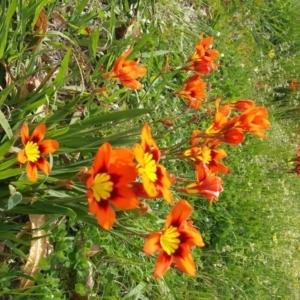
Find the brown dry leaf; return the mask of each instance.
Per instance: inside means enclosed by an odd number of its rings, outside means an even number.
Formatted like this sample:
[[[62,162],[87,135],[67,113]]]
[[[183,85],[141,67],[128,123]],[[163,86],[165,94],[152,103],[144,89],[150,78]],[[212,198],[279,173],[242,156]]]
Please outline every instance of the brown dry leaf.
[[[61,29],[67,27],[67,23],[65,19],[63,18],[59,12],[55,11],[54,11],[51,16],[52,16],[54,26],[56,29],[60,29],[61,27]]]
[[[48,22],[47,17],[44,11],[41,11],[35,24],[34,27],[35,34],[42,34],[42,35],[46,34],[48,27]]]
[[[142,28],[139,23],[138,23],[134,20],[130,20],[130,24],[132,25],[128,26],[128,27],[126,31],[125,36],[126,37],[130,35],[132,35],[132,38],[137,38],[141,36],[143,32]]]
[[[0,90],[2,90],[6,87],[10,85],[12,82],[12,78],[10,72],[8,72],[8,69],[6,64],[2,62],[0,62]]]
[[[47,32],[48,28],[48,23],[47,16],[44,11],[41,11],[35,24],[34,27],[35,34],[43,35],[37,40],[37,41],[32,51],[34,52],[41,42],[44,36]]]
[[[31,226],[32,234],[32,238],[31,245],[27,261],[24,267],[23,271],[28,275],[33,277],[40,271],[38,265],[41,258],[45,255],[47,247],[47,239],[46,234],[44,230],[38,230],[46,221],[46,215],[29,215],[29,218]],[[22,278],[20,282],[19,288],[23,289],[30,287],[34,285],[34,281],[26,278]]]
[[[138,214],[141,216],[147,213],[147,212],[151,212],[151,209],[149,205],[145,202],[141,202],[139,206],[139,209]]]
[[[95,255],[100,251],[100,247],[97,245],[92,245],[89,251],[87,252],[86,257],[91,257]]]

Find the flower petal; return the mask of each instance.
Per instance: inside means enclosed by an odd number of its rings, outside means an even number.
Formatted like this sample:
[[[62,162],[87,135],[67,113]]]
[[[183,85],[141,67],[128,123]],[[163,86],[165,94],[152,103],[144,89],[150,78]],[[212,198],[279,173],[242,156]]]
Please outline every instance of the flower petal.
[[[116,61],[113,68],[114,71],[117,72],[121,69],[124,61],[127,56],[133,51],[133,47],[131,47],[127,49]]]
[[[173,258],[172,256],[167,254],[166,252],[162,251],[158,257],[155,266],[154,276],[155,278],[159,278],[163,277],[166,272],[170,267],[173,260]]]
[[[25,149],[24,149],[20,151],[19,151],[17,155],[17,159],[19,163],[23,164],[27,162],[27,157],[25,151]]]
[[[37,126],[34,130],[31,136],[30,140],[34,142],[34,143],[38,143],[42,141],[46,133],[46,126],[45,124],[41,124]]]
[[[190,249],[188,246],[184,246],[180,245],[176,252],[173,254],[174,260],[178,268],[183,272],[188,274],[192,276],[195,276],[196,272],[195,264],[192,257],[190,253]]]
[[[121,187],[119,187],[116,192],[117,192],[118,195],[115,197],[110,199],[110,200],[116,208],[123,210],[128,210],[137,208],[139,204],[138,198],[137,197],[133,191],[133,190],[125,186]]]
[[[192,227],[192,222],[188,222],[187,225],[187,229],[186,227],[183,231],[179,230],[180,234],[181,242],[182,240],[181,245],[186,245],[190,247],[195,246],[204,247],[205,245],[205,244],[201,235],[199,231],[196,229]]]
[[[26,166],[26,172],[29,180],[33,182],[36,182],[38,178],[38,175],[36,163],[30,162],[28,161],[27,165]]]
[[[94,200],[90,201],[89,207],[89,211],[97,217],[98,224],[105,229],[108,230],[113,226],[115,219],[115,212],[110,206],[108,202],[109,201],[103,201],[97,202],[97,201],[93,199]]]
[[[137,90],[142,88],[142,84],[136,80],[134,79],[130,79],[132,80],[120,80],[122,84],[126,87],[131,89],[135,89]]]
[[[50,165],[48,161],[42,156],[36,161],[37,168],[38,167],[45,175],[49,175],[50,173]]]
[[[112,154],[112,155],[111,159],[113,163],[117,161],[117,162],[121,162],[125,164],[129,164],[133,162],[134,156],[133,152],[129,149],[125,148],[116,148],[118,149],[113,149]]]
[[[163,195],[163,198],[170,204],[174,203],[173,202],[173,196],[171,192],[168,188],[161,188],[161,191]],[[159,196],[160,195],[156,196],[159,197]]]
[[[139,144],[135,144],[133,147],[133,152],[135,156],[135,158],[138,163],[139,164],[143,166],[144,164],[144,152],[143,147]]]
[[[55,152],[59,147],[59,143],[55,140],[49,139],[51,140],[46,140],[41,142],[38,146],[39,146],[39,150],[41,155],[43,154],[47,154]]]
[[[166,228],[171,227],[169,226],[178,227],[176,228],[180,227],[181,223],[187,220],[190,216],[193,210],[192,206],[185,200],[179,200],[175,205],[172,210],[167,217],[166,222]]]
[[[110,166],[109,171],[111,173],[115,173],[118,177],[118,179],[114,180],[114,186],[117,187],[123,186],[134,181],[136,178],[138,174],[138,172],[135,166],[133,165],[125,165],[115,164]]]
[[[29,131],[28,126],[29,125],[25,124],[21,127],[20,133],[22,142],[22,144],[25,146],[29,140]]]
[[[161,234],[160,232],[156,232],[148,235],[144,245],[144,252],[146,255],[150,255],[160,250],[161,250],[160,241]]]
[[[98,150],[95,156],[93,165],[94,171],[95,174],[99,173],[102,171],[107,171],[110,161],[112,149],[111,145],[108,143],[104,143]]]
[[[144,172],[142,176],[142,178],[143,186],[145,190],[150,197],[155,197],[159,194],[158,193],[157,189],[154,183],[150,181],[150,180],[147,175],[148,174]]]

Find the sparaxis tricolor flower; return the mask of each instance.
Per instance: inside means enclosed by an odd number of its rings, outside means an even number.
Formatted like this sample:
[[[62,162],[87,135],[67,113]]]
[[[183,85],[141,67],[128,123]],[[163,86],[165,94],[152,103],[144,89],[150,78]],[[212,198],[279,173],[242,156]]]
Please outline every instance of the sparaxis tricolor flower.
[[[116,61],[114,64],[113,69],[109,72],[102,75],[103,79],[113,79],[118,80],[125,86],[131,89],[141,89],[142,87],[141,83],[136,80],[136,79],[144,76],[147,72],[146,68],[142,66],[138,66],[138,61],[134,61],[132,60],[124,61],[133,50],[132,46],[131,48],[127,49]]]
[[[193,210],[190,204],[185,200],[180,200],[175,205],[169,214],[166,219],[165,227],[162,231],[149,234],[144,245],[144,251],[146,255],[150,255],[156,252],[160,252],[155,265],[154,277],[159,278],[163,277],[164,275],[170,267],[173,260],[177,266],[181,271],[193,276],[196,274],[196,268],[189,249],[194,246],[204,247],[205,245],[200,232],[195,229],[192,222],[188,220]]]
[[[115,212],[111,205],[112,205],[121,210],[129,210],[138,207],[139,202],[131,187],[131,183],[136,179],[137,174],[137,170],[133,162],[133,154],[129,149],[123,148],[113,149],[109,143],[104,143],[98,150],[92,166],[88,172],[86,178],[87,196],[89,204],[89,210],[91,214],[95,215],[100,226],[108,230],[112,227],[115,221]]]
[[[162,194],[164,199],[169,203],[173,203],[173,198],[171,193],[169,189],[172,184],[171,178],[165,167],[159,164],[161,153],[156,143],[151,135],[150,127],[147,123],[143,127],[141,137],[141,144],[135,144],[133,149],[136,161],[138,162],[137,169],[139,174],[142,178],[143,188],[148,194],[150,198],[158,197]]]
[[[46,125],[42,124],[38,125],[32,132],[31,136],[29,136],[29,129],[27,124],[24,124],[21,128],[20,132],[22,144],[24,145],[24,149],[18,152],[17,158],[18,162],[23,164],[27,162],[26,168],[26,172],[28,177],[30,181],[36,182],[38,178],[38,168],[46,175],[50,175],[50,166],[49,162],[45,159],[44,155],[50,154],[55,152],[59,147],[59,143],[55,140],[50,139],[48,140],[43,140],[46,133]]]

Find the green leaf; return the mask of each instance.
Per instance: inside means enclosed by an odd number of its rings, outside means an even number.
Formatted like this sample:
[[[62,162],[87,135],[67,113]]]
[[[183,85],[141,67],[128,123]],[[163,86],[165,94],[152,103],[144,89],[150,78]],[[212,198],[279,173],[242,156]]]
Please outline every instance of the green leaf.
[[[17,160],[16,157],[14,157],[10,159],[1,163],[0,166],[0,171],[4,170],[10,167],[15,164],[16,164]]]
[[[5,116],[1,110],[0,113],[0,124],[4,130],[9,140],[10,139],[13,137],[13,133],[7,120]]]
[[[41,201],[38,201],[33,204],[34,208],[45,211],[45,214],[50,213],[54,213],[56,214],[70,216],[68,217],[74,218],[76,217],[76,213],[71,209],[67,207]]]
[[[123,300],[127,299],[134,296],[135,296],[134,299],[140,299],[140,294],[142,290],[143,289],[145,288],[145,284],[144,283],[140,283],[135,287],[127,294],[121,299]]]
[[[141,57],[144,58],[150,58],[152,56],[161,56],[167,54],[171,52],[170,50],[159,50],[157,51],[153,51],[153,53],[145,52],[141,54]]]
[[[0,29],[0,41],[1,39],[0,48],[0,58],[4,57],[3,56],[7,41],[8,41],[7,36],[8,36],[9,28],[9,27],[11,23],[11,19],[15,11],[16,11],[18,0],[12,0],[10,4],[9,3],[8,8],[5,14],[5,20],[1,19],[2,26],[1,24]]]
[[[52,84],[54,86],[57,88],[61,86],[64,83],[66,75],[68,70],[69,64],[69,62],[71,55],[72,48],[69,48],[67,51],[67,52],[61,63],[58,74],[56,75],[55,79]]]
[[[74,111],[74,107],[75,107],[79,100],[80,99],[74,99],[74,100],[68,103],[63,107],[58,109],[54,114],[47,119],[47,123],[51,125],[48,127],[48,131],[49,130],[56,126],[56,122],[57,123],[63,119],[73,111]]]
[[[41,257],[39,261],[39,265],[40,269],[46,271],[50,269],[50,266],[46,258],[42,257]]]
[[[13,142],[12,140],[9,140],[7,141],[0,146],[0,162],[4,157],[4,156],[9,150]]]
[[[89,48],[89,52],[92,58],[95,59],[96,59],[98,45],[99,37],[99,31],[98,27],[96,28],[94,28],[91,34],[90,39]]]
[[[0,174],[0,180],[11,177],[13,177],[22,173],[23,170],[21,169],[6,169],[8,170],[1,171]]]
[[[21,193],[17,192],[14,193],[14,194],[10,196],[8,202],[8,206],[7,210],[10,210],[11,209],[21,202],[23,198]]]
[[[123,119],[127,119],[137,117],[142,115],[144,114],[151,113],[154,111],[151,109],[133,109],[129,110],[120,111],[109,113],[102,115],[89,118],[83,121],[79,124],[74,124],[75,126],[80,127],[81,127],[81,123],[83,125],[87,125],[91,126],[98,125],[101,123],[113,121],[119,121]]]

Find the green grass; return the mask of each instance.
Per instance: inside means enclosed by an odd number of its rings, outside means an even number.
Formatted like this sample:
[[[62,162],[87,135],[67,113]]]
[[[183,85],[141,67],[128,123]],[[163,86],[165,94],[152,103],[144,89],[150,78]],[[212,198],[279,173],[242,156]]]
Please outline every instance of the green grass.
[[[293,78],[299,81],[299,5],[296,0],[282,1],[253,0],[241,1],[140,1],[74,1],[74,6],[67,1],[28,1],[21,4],[14,0],[4,2],[0,9],[1,38],[0,53],[0,124],[0,207],[1,211],[0,242],[0,299],[80,299],[78,293],[85,299],[157,299],[161,300],[236,299],[299,299],[300,291],[299,189],[300,181],[296,174],[289,171],[294,167],[288,162],[295,157],[298,142],[299,116],[299,91],[292,92],[288,82]],[[200,112],[200,121],[194,125],[189,122],[194,112],[184,112],[185,102],[172,94],[186,77],[177,71],[162,73],[167,58],[171,67],[178,68],[190,56],[201,32],[214,36],[214,47],[221,52],[220,68],[204,78],[208,82],[209,101],[220,95],[224,102],[239,99],[252,99],[268,108],[272,125],[265,140],[249,135],[241,146],[225,147],[229,156],[223,161],[231,168],[231,173],[222,177],[224,181],[224,191],[217,202],[210,206],[205,198],[189,197],[194,209],[192,218],[197,229],[201,231],[207,247],[191,250],[197,266],[197,275],[191,278],[172,267],[162,280],[155,280],[152,276],[155,258],[143,255],[144,233],[161,229],[169,207],[163,200],[150,201],[151,212],[139,217],[137,211],[118,212],[118,221],[110,232],[102,230],[87,210],[84,194],[85,188],[75,176],[81,167],[90,166],[95,152],[103,142],[108,141],[115,147],[124,146],[130,147],[140,139],[140,130],[145,122],[150,122],[152,132],[161,148],[166,150],[175,144],[189,139],[191,129],[206,128],[210,121]],[[59,140],[60,148],[53,158],[53,170],[48,178],[40,177],[38,183],[30,183],[16,165],[15,154],[8,150],[12,147],[22,147],[17,132],[24,121],[34,128],[38,122],[47,124],[47,137]],[[43,227],[47,231],[48,244],[47,253],[39,262],[40,271],[34,276],[35,285],[25,290],[19,289],[19,280],[30,249],[31,233],[27,226],[22,236],[17,235],[28,222],[30,214],[47,214],[47,220]],[[109,71],[115,60],[129,45],[135,47],[130,59],[140,57],[142,65],[147,67],[147,75],[140,80],[145,88],[137,92],[122,88],[113,81],[105,82],[101,77],[101,72]],[[41,9],[45,9],[48,19],[48,32],[35,51],[31,51],[39,37],[34,34],[34,26]],[[186,163],[170,159],[165,162],[169,171],[180,176],[191,176],[193,172]],[[133,18],[136,27],[144,31],[136,37],[129,32],[124,36],[116,29],[129,24]],[[70,178],[76,181],[76,189],[69,191],[54,183],[58,180]],[[163,118],[174,119],[174,127],[169,129],[157,121]],[[57,11],[66,23],[60,27],[50,15]],[[13,184],[22,195],[22,199],[10,194],[8,184]],[[105,85],[107,96],[93,91]],[[32,77],[36,80],[34,90],[29,90]],[[173,194],[176,201],[183,196],[177,192]],[[92,29],[91,36],[84,30],[88,27]],[[13,207],[8,211],[9,197]],[[89,249],[99,246],[93,254]]]

